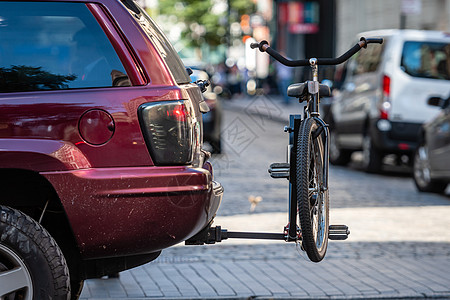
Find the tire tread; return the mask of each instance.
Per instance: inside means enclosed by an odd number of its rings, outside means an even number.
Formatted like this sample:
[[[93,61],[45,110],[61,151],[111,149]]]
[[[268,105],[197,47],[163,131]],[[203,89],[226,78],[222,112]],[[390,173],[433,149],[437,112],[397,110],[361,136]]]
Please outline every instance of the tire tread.
[[[70,282],[69,271],[64,257],[59,247],[56,242],[47,231],[42,226],[29,216],[15,209],[5,206],[0,205],[0,221],[15,228],[34,242],[35,246],[40,249],[40,250],[48,264],[53,276],[53,284],[55,292],[55,299],[70,299]],[[7,237],[2,235],[0,242]],[[18,234],[16,238],[20,238]]]

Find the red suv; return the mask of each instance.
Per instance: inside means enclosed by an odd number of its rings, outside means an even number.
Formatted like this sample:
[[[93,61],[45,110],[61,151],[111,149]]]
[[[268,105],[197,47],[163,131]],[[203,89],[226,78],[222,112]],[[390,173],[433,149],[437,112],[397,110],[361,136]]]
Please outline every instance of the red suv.
[[[193,236],[211,223],[222,199],[223,189],[213,178],[211,165],[207,161],[210,154],[202,150],[202,112],[208,111],[198,86],[192,82],[176,52],[151,18],[131,0],[61,1],[0,1],[0,184],[3,195],[0,199],[0,299],[69,299],[77,299],[84,279],[99,277],[134,267],[157,258],[162,249],[172,246]]]

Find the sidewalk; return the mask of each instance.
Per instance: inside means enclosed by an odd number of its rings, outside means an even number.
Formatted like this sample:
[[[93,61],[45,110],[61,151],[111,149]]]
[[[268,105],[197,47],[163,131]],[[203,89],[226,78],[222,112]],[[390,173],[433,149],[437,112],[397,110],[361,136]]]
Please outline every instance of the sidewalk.
[[[165,250],[160,258],[153,262],[137,268],[122,272],[119,279],[102,279],[86,280],[81,299],[247,299],[251,298],[264,299],[350,299],[359,299],[450,298],[450,271],[449,243],[364,243],[332,242],[325,260],[318,264],[312,263],[301,257],[293,244],[253,245],[228,246],[224,244],[211,246],[176,247]]]
[[[215,245],[199,246],[188,246],[180,245],[164,250],[161,256],[153,262],[121,273],[119,279],[102,279],[86,280],[81,299],[272,299],[390,299],[421,298],[450,299],[450,238],[447,230],[450,220],[448,220],[449,206],[430,207],[358,208],[333,209],[331,213],[336,221],[348,224],[353,230],[350,241],[330,241],[326,258],[318,264],[310,262],[296,244],[275,241],[229,240]],[[243,219],[247,224],[255,224],[246,229],[275,232],[285,223],[286,213],[268,213],[238,215],[217,217],[215,223],[231,230],[243,229]],[[426,233],[428,215],[440,221],[435,232]],[[390,237],[379,234],[394,226],[386,220],[396,220],[396,230],[390,232]],[[411,215],[417,222],[411,225]]]

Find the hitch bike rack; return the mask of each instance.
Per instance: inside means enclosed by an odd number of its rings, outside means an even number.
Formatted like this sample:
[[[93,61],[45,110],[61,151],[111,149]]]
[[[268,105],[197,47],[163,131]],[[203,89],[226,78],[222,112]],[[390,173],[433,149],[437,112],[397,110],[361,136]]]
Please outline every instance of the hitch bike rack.
[[[253,232],[240,232],[228,231],[227,229],[223,229],[219,226],[214,227],[208,226],[196,235],[185,241],[185,245],[195,245],[214,244],[231,238],[242,239],[255,239],[278,240],[282,240],[289,242],[301,240],[301,233],[297,230],[299,233],[296,238],[289,237],[288,231],[289,233],[288,226],[285,227],[284,233],[275,233]],[[348,226],[344,225],[330,225],[328,239],[333,240],[346,240],[350,232]]]

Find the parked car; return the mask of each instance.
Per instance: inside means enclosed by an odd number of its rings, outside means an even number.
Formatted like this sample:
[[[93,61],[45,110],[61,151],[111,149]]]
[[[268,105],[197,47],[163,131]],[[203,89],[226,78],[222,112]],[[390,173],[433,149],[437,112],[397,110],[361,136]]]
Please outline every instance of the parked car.
[[[360,33],[357,37],[384,37],[384,44],[361,51],[349,60],[345,66],[337,72],[340,76],[335,85],[342,88],[335,92],[331,109],[332,113],[328,121],[331,127],[330,162],[341,166],[347,164],[353,151],[363,150],[363,166],[366,171],[377,172],[381,170],[383,157],[387,154],[407,155],[411,158],[418,145],[417,136],[422,124],[437,115],[438,109],[427,105],[426,101],[432,95],[446,95],[450,87],[450,36],[444,32],[408,30],[383,30]]]
[[[208,161],[209,153],[202,149],[202,97],[199,87],[191,81],[179,57],[153,20],[131,0],[15,1],[0,0],[0,185],[2,193],[0,200],[0,299],[69,299],[77,299],[85,279],[116,273],[156,259],[163,249],[189,239],[212,222],[223,195],[223,187],[213,180],[212,167]]]
[[[222,111],[222,106],[220,101],[217,95],[213,90],[210,83],[203,95],[204,100],[209,108],[209,112],[203,114],[203,133],[204,141],[209,143],[211,152],[216,154],[220,154],[222,150],[221,143],[221,133]],[[197,67],[193,66],[191,68],[192,72],[191,77],[194,82],[198,80],[211,80],[207,72]]]
[[[445,191],[447,186],[450,182],[450,98],[444,99],[437,97],[433,97],[428,100],[429,105],[440,107],[441,111],[436,117],[429,122],[423,125],[419,138],[419,145],[415,153],[413,178],[417,189],[422,192],[430,192],[441,193]]]

